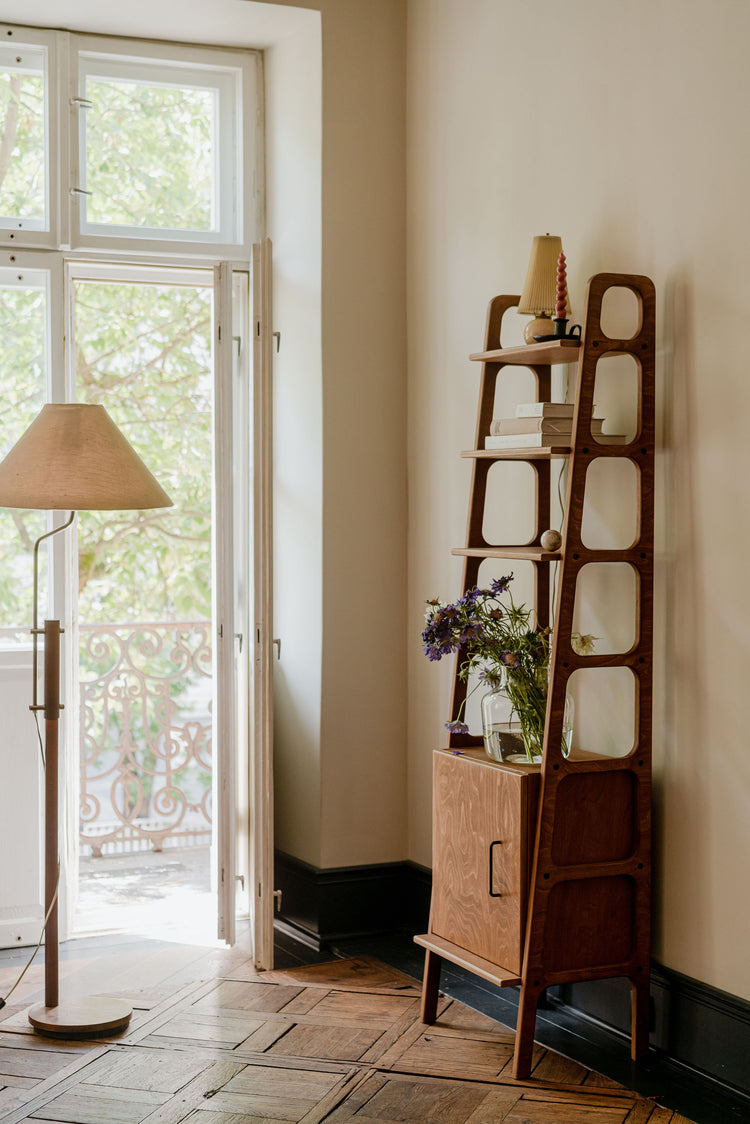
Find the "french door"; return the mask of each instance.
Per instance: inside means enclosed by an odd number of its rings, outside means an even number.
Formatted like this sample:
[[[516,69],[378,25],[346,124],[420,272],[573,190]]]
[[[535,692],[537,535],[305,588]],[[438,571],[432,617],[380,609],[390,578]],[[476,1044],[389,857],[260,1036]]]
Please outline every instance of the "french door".
[[[270,697],[264,676],[270,676],[270,573],[270,428],[257,411],[269,408],[270,310],[263,288],[269,277],[268,248],[256,248],[252,276],[225,263],[212,268],[67,262],[57,255],[46,269],[26,270],[24,260],[0,282],[10,317],[19,302],[36,303],[38,337],[18,363],[29,383],[33,368],[39,385],[18,387],[17,402],[41,405],[45,398],[102,402],[176,503],[169,513],[80,513],[77,540],[69,531],[55,540],[49,564],[49,614],[61,617],[66,628],[66,793],[61,821],[69,825],[61,844],[63,916],[70,927],[75,891],[80,806],[83,820],[107,790],[113,797],[115,827],[148,802],[163,813],[157,829],[138,814],[139,831],[162,830],[170,815],[183,829],[187,807],[200,831],[200,812],[209,809],[218,902],[218,935],[232,943],[237,910],[253,917],[256,963],[271,966],[271,866]],[[20,742],[1,767],[25,798],[2,829],[10,852],[25,856],[22,876],[0,887],[0,944],[32,944],[41,916],[39,785],[41,770],[33,726],[20,685],[26,673],[27,652],[20,634],[13,644],[7,627],[25,625],[26,599],[15,598],[0,638],[0,700],[6,702]],[[106,661],[116,651],[155,651],[160,653],[153,690],[123,720],[102,684],[124,691],[127,673],[120,667],[114,680]],[[164,686],[168,650],[185,653],[190,642],[197,679],[177,688]],[[121,757],[114,768],[101,758],[84,793],[79,780],[119,723]],[[0,588],[25,569],[22,549],[6,557]],[[22,547],[41,513],[13,515]],[[194,710],[182,724],[174,716],[188,703]],[[205,791],[209,762],[212,792]],[[14,371],[1,372],[6,386]],[[140,751],[142,769],[132,768]],[[82,662],[70,658],[80,647]]]

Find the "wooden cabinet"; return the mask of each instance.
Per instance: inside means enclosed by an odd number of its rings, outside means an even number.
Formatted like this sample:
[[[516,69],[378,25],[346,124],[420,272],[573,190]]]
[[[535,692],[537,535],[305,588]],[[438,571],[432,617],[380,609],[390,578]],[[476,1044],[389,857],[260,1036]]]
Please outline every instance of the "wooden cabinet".
[[[501,986],[521,985],[513,1076],[526,1079],[530,1072],[536,1009],[541,994],[551,985],[623,975],[632,983],[632,1057],[639,1057],[648,1049],[650,910],[655,311],[654,288],[649,278],[627,274],[598,274],[589,281],[581,342],[566,340],[509,349],[499,347],[503,313],[518,304],[518,297],[496,297],[489,306],[484,351],[471,357],[482,364],[475,448],[463,454],[473,462],[466,545],[453,551],[464,558],[464,591],[477,585],[480,565],[486,558],[525,559],[535,570],[534,610],[542,627],[550,622],[551,562],[558,565],[542,768],[496,765],[485,758],[479,738],[452,733],[448,749],[434,754],[434,869],[430,932],[414,939],[426,949],[422,1018],[435,1021],[441,960],[452,961]],[[490,432],[497,380],[506,366],[527,366],[535,376],[538,401],[550,400],[551,364],[578,362],[570,448],[485,450],[484,439]],[[624,667],[632,673],[635,700],[633,746],[620,757],[573,749],[568,758],[561,753],[562,728],[568,679],[578,669]],[[584,565],[627,564],[635,574],[634,641],[628,651],[583,655],[572,644],[577,579]],[[591,549],[581,534],[588,468],[600,458],[624,458],[635,468],[637,480],[637,529],[634,540],[621,549]],[[537,475],[535,533],[530,543],[495,548],[483,534],[488,472],[495,461],[511,459],[531,464]],[[631,355],[638,372],[636,434],[624,445],[598,442],[592,422],[597,365],[606,356]],[[602,301],[610,288],[630,289],[639,304],[639,325],[631,339],[613,339],[601,330]],[[558,552],[543,549],[540,538],[550,521],[551,459],[569,457],[562,544]],[[467,690],[456,663],[451,714],[455,719]]]
[[[434,763],[433,876],[435,889],[432,902],[431,933],[483,960],[502,965],[520,979],[531,861],[540,776],[538,769],[497,765],[486,757],[483,750],[464,750],[459,757],[449,751],[436,751]]]

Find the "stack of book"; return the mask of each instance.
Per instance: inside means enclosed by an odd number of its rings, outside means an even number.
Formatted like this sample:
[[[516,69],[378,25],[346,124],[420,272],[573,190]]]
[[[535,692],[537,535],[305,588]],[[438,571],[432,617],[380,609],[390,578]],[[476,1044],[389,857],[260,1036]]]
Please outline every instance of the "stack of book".
[[[491,422],[490,435],[485,440],[485,448],[491,450],[529,448],[570,448],[572,437],[573,404],[546,402],[518,404],[515,417],[496,419]],[[596,440],[603,444],[625,444],[627,439],[624,435],[606,434],[602,432],[603,418],[594,414],[591,423],[591,431]]]

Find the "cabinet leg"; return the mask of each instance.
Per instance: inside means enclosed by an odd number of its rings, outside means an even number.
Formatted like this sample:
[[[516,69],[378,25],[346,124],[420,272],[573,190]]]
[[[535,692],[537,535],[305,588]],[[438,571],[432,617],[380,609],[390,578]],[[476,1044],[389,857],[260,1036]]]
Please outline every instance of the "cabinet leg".
[[[434,1023],[437,1016],[437,1008],[441,963],[441,958],[431,950],[427,950],[425,954],[425,961],[422,994],[421,1011],[421,1021],[428,1024]]]
[[[529,1078],[531,1071],[536,1015],[541,990],[523,984],[520,995],[513,1067],[513,1079],[522,1080]]]
[[[648,974],[644,979],[631,980],[631,1010],[632,1014],[631,1041],[631,1056],[633,1060],[637,1060],[647,1055],[649,1044],[650,1016],[650,991]]]

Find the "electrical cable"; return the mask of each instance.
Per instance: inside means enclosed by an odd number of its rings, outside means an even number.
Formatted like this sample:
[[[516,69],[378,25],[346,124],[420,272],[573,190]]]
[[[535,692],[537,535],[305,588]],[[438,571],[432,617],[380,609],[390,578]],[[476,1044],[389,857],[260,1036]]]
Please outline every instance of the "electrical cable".
[[[40,754],[43,768],[46,769],[46,762],[44,749],[44,745],[38,718],[38,713],[35,709],[33,713],[38,737]]]
[[[568,459],[563,457],[557,481],[557,494],[560,511],[560,526],[562,530],[565,516],[565,506],[561,486],[563,476],[568,466]],[[557,579],[559,563],[559,559],[554,561],[554,576],[552,581],[551,600],[551,622],[554,627],[554,620],[556,603]],[[562,401],[567,402],[569,385],[568,376],[568,369],[565,365],[562,372]]]
[[[29,959],[11,988],[4,997],[0,997],[0,1009],[6,1006],[8,999],[20,983],[35,958],[44,938],[47,924],[53,908],[57,900],[60,881],[60,866],[58,862],[55,890],[50,905],[44,918],[43,924],[38,941]],[[38,738],[40,754],[43,768],[46,769],[46,761],[43,740],[37,710],[32,710]]]
[[[564,521],[565,510],[561,487],[563,476],[568,464],[568,460],[563,458],[557,480],[557,494],[560,507],[561,517],[561,528]],[[555,607],[557,586],[557,578],[559,563],[559,558],[554,561],[554,576],[552,581],[551,614],[552,623],[554,624]]]
[[[29,959],[13,985],[4,997],[0,997],[0,1009],[6,1006],[7,1001],[18,986],[31,965],[42,943],[48,921],[57,900],[60,881],[60,866],[58,862],[55,890],[49,907],[45,916],[39,939]]]

